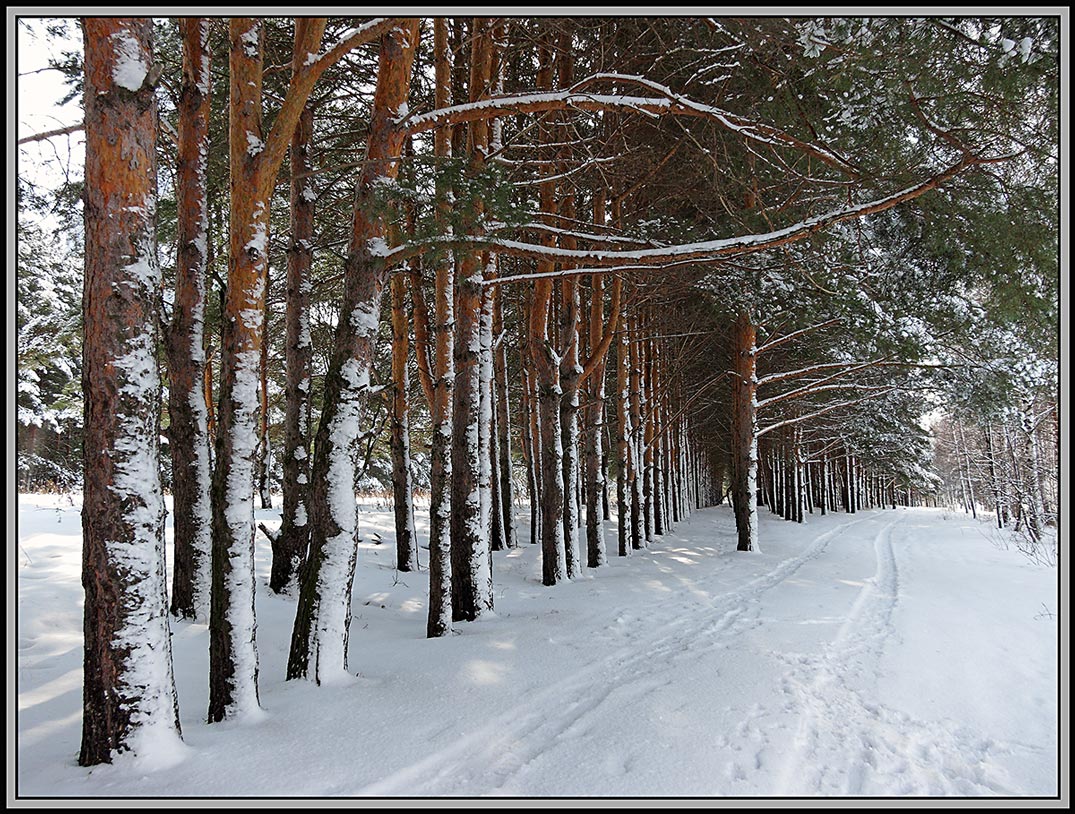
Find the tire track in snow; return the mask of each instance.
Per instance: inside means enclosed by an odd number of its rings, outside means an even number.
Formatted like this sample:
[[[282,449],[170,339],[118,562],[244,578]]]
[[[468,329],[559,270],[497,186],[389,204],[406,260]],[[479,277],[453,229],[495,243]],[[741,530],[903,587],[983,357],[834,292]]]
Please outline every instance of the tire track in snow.
[[[759,625],[761,595],[790,577],[806,563],[822,555],[835,536],[871,518],[863,517],[841,524],[815,537],[805,552],[789,558],[736,590],[699,604],[686,615],[678,604],[661,616],[648,615],[649,626],[662,632],[657,635],[643,635],[633,625],[623,648],[529,696],[525,702],[509,708],[458,741],[356,792],[370,796],[479,795],[516,793],[506,786],[529,764],[559,743],[586,733],[586,720],[614,696],[617,704],[635,702],[672,682],[671,677],[659,677],[686,655],[695,658],[726,646],[741,630]],[[714,610],[720,615],[712,621]]]
[[[917,720],[876,703],[877,674],[886,643],[898,634],[892,620],[900,598],[900,577],[892,541],[892,528],[904,518],[900,516],[885,525],[873,539],[877,570],[860,591],[836,637],[820,656],[798,656],[796,667],[784,678],[784,691],[800,713],[800,724],[778,793],[793,795],[1005,795],[1014,793],[1005,785],[1002,768],[988,766],[989,752],[1002,745],[951,721],[949,726]]]

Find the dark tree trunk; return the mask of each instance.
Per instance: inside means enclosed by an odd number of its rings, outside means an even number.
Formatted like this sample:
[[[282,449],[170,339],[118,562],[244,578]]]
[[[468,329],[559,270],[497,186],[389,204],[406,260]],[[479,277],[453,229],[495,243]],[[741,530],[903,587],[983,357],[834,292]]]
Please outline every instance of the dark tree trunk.
[[[450,632],[452,619],[451,596],[450,522],[451,517],[450,490],[452,474],[451,445],[452,411],[454,380],[454,341],[452,327],[454,320],[454,292],[453,269],[450,260],[442,258],[435,269],[435,288],[433,397],[431,403],[431,418],[432,426],[429,561],[429,605],[427,617],[427,638],[443,636]],[[451,101],[450,86],[451,65],[447,33],[447,21],[441,16],[434,20],[435,103],[438,108],[447,106]],[[434,133],[434,154],[442,160],[450,155],[450,133],[442,128]],[[440,203],[436,214],[440,224],[446,222],[448,190],[442,175],[438,174],[436,192]]]
[[[392,334],[392,399],[391,432],[392,471],[396,544],[396,566],[399,571],[408,572],[418,570],[417,541],[414,524],[410,462],[410,450],[408,394],[409,384],[407,365],[409,350],[408,328],[405,310],[405,276],[394,274],[390,283]]]
[[[739,314],[734,329],[736,374],[733,386],[733,426],[732,430],[733,456],[733,504],[738,537],[737,549],[741,551],[756,550],[758,542],[757,496],[756,492],[758,457],[756,405],[756,351],[755,347],[756,329],[746,312]]]
[[[518,534],[514,514],[514,489],[511,459],[510,393],[507,360],[507,345],[503,314],[503,299],[498,289],[493,304],[494,371],[495,377],[494,391],[496,408],[495,422],[498,435],[498,460],[499,474],[498,481],[501,511],[502,536],[508,549],[518,547]]]
[[[209,456],[208,409],[203,382],[206,365],[204,342],[205,285],[208,246],[207,165],[209,142],[210,86],[209,22],[204,18],[181,19],[183,46],[183,76],[179,99],[177,193],[177,259],[175,304],[167,338],[169,381],[169,446],[172,458],[174,554],[171,612],[178,617],[208,621],[211,573],[211,472]]]
[[[313,137],[314,111],[308,104],[304,109],[292,138],[290,150],[291,173],[290,206],[291,241],[288,250],[285,326],[285,434],[282,465],[283,483],[282,524],[278,535],[272,542],[272,559],[270,587],[276,594],[288,590],[295,582],[309,542],[308,497],[310,470],[309,424],[311,411],[312,346],[309,322],[313,236],[316,196],[311,175],[311,145]],[[298,18],[295,25],[303,25],[303,20]]]
[[[456,282],[455,382],[453,412],[451,509],[452,513],[451,552],[452,621],[473,620],[492,607],[492,596],[488,533],[482,523],[481,500],[481,472],[483,464],[479,437],[481,396],[480,347],[483,272],[487,261],[487,253],[471,251],[464,254],[459,264]],[[472,103],[487,95],[492,40],[487,19],[475,18],[472,28],[470,87]],[[480,171],[489,142],[488,122],[479,122],[468,127],[468,150],[473,173]],[[484,206],[479,198],[469,203],[478,218]]]

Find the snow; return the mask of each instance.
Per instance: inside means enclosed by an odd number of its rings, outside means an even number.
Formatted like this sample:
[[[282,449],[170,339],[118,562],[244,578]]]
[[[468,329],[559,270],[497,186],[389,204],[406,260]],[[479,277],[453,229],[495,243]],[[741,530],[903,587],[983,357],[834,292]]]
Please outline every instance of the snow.
[[[232,466],[227,475],[224,514],[233,543],[229,551],[230,569],[226,575],[230,599],[227,611],[231,622],[231,651],[236,669],[231,681],[232,701],[227,711],[227,717],[259,718],[257,687],[258,655],[256,644],[255,588],[251,571],[254,558],[254,503],[251,485],[254,481],[254,463],[258,441],[257,418],[260,354],[257,350],[240,351],[236,356],[232,397],[234,416],[231,430]]]
[[[380,533],[385,544],[361,543],[352,601],[351,679],[341,686],[283,681],[296,599],[270,593],[266,583],[271,560],[268,542],[259,537],[255,556],[263,718],[240,725],[205,724],[208,630],[202,623],[174,622],[172,642],[185,748],[176,746],[167,772],[121,762],[88,770],[76,766],[81,708],[80,497],[24,495],[19,497],[18,794],[87,797],[144,796],[635,796],[668,795],[714,796],[1049,796],[1058,794],[1058,575],[990,542],[990,522],[923,508],[815,515],[802,526],[765,514],[759,519],[765,551],[747,556],[735,551],[734,521],[728,507],[700,510],[647,548],[553,588],[541,586],[538,545],[494,553],[497,612],[474,624],[456,624],[459,635],[426,640],[426,571],[396,577],[392,512],[359,507],[362,529]],[[257,519],[274,528],[280,510],[257,510]],[[429,517],[422,506],[415,517],[424,537]]]
[[[138,40],[128,30],[124,29],[116,32],[111,36],[116,61],[113,67],[113,81],[118,85],[132,92],[139,91],[148,73],[148,66],[143,52]]]
[[[253,58],[258,56],[260,43],[260,24],[256,21],[252,21],[250,28],[240,36],[244,53],[248,57]]]
[[[252,158],[263,152],[265,145],[264,141],[254,133],[248,131],[246,132],[247,144],[247,152]]]
[[[387,257],[390,253],[390,249],[383,237],[377,236],[368,239],[367,243],[370,254],[375,257]]]

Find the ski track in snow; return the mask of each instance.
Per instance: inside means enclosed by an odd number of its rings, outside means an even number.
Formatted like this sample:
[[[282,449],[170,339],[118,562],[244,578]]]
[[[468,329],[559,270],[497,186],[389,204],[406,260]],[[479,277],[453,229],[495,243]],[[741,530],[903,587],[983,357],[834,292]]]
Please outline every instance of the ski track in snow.
[[[286,657],[287,638],[267,635],[290,622],[286,601],[260,595],[267,664],[268,729],[256,733],[183,722],[193,753],[174,773],[126,777],[118,769],[78,770],[66,745],[77,742],[81,614],[77,605],[78,559],[66,531],[78,528],[77,511],[20,508],[20,518],[36,532],[20,553],[20,590],[25,593],[19,633],[20,787],[35,794],[315,794],[349,796],[715,795],[858,796],[1017,796],[1056,789],[1057,751],[1050,687],[1057,682],[1055,661],[1044,646],[1054,623],[1038,614],[1039,598],[1055,588],[1052,576],[975,543],[977,524],[912,510],[817,518],[819,529],[762,518],[772,541],[764,554],[735,554],[730,510],[699,514],[700,523],[667,533],[634,564],[568,582],[560,590],[538,587],[536,549],[523,548],[503,561],[502,590],[515,593],[488,627],[464,628],[459,640],[430,645],[411,631],[414,607],[422,609],[422,587],[388,585],[391,566],[366,549],[357,620],[371,596],[383,609],[383,628],[360,643],[367,663],[388,659],[350,689],[316,690],[271,679]],[[185,702],[190,710],[204,663],[193,653],[206,634],[204,625],[179,626],[174,643],[187,657]],[[351,758],[348,743],[366,730],[386,748]],[[392,528],[391,513],[363,515],[369,528]]]
[[[783,691],[788,697],[789,709],[799,711],[800,723],[778,793],[789,795],[1014,795],[999,767],[988,765],[991,751],[1009,751],[1019,745],[1000,744],[952,721],[941,727],[886,708],[874,701],[881,656],[887,642],[899,635],[892,619],[900,600],[900,576],[892,541],[892,529],[906,517],[902,515],[886,523],[874,537],[875,573],[861,590],[837,634],[821,655],[792,657],[795,666],[783,679]]]
[[[688,655],[693,659],[726,646],[744,630],[760,625],[760,597],[795,573],[802,565],[822,555],[832,540],[842,532],[872,518],[864,517],[842,524],[816,537],[802,554],[786,559],[767,573],[699,608],[718,613],[715,621],[700,630],[696,625],[700,614],[682,614],[678,607],[651,627],[673,630],[661,636],[628,633],[624,646],[610,656],[551,685],[443,749],[361,790],[359,794],[377,796],[475,795],[513,794],[511,781],[536,758],[565,741],[585,735],[588,720],[612,698],[620,709],[672,683],[673,675],[659,675],[671,672],[677,661]],[[627,631],[638,631],[624,612],[615,621],[627,624]],[[563,704],[565,698],[577,699]]]

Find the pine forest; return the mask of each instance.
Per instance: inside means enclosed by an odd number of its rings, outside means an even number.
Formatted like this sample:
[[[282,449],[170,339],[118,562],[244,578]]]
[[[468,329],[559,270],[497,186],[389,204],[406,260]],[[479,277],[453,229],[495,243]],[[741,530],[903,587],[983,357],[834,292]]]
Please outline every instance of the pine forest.
[[[1060,641],[1062,550],[1063,341],[1061,163],[1068,9],[1027,16],[743,16],[265,17],[8,17],[9,40],[18,37],[15,282],[17,558],[18,772],[8,798],[286,797],[1067,798]]]

